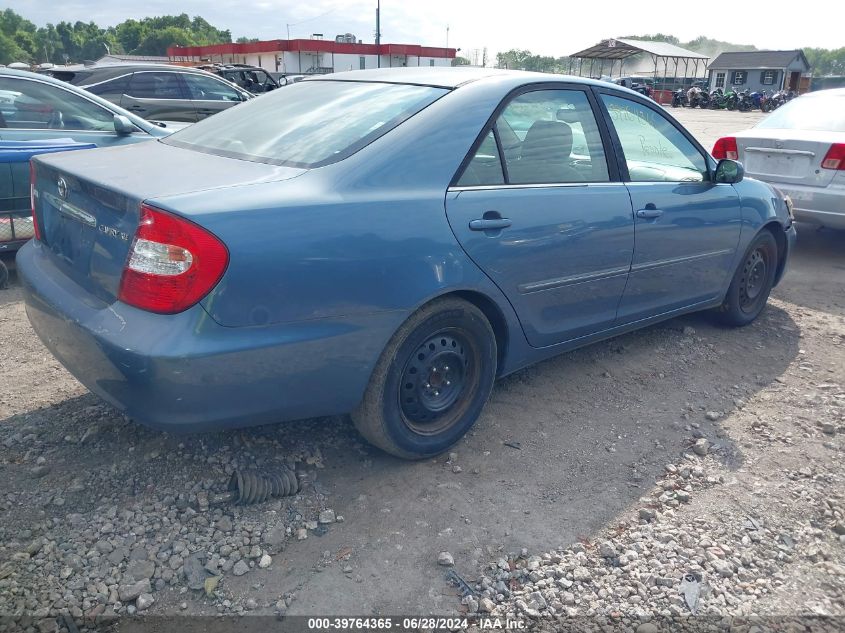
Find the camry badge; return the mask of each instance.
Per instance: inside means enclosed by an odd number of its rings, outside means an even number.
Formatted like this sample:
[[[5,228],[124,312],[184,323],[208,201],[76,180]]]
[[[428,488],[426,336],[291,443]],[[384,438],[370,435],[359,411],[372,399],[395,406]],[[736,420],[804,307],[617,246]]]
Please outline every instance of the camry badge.
[[[66,181],[60,177],[57,182],[57,188],[59,196],[63,199],[67,199],[68,193],[68,187]]]

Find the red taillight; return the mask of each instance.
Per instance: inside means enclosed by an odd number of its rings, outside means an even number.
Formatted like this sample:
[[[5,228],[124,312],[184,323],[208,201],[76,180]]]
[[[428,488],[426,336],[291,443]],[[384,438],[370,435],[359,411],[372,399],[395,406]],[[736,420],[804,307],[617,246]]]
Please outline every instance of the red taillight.
[[[31,210],[33,223],[34,239],[40,242],[41,238],[39,225],[36,213],[36,198],[35,187],[36,173],[34,165],[30,161],[30,194]]]
[[[845,144],[839,143],[831,145],[831,146],[821,163],[822,168],[834,170],[841,170],[845,171]]]
[[[147,311],[165,314],[178,313],[196,304],[218,283],[228,264],[228,252],[225,246],[217,237],[192,222],[142,203],[139,224],[124,267],[119,290],[119,300]]]
[[[715,142],[712,153],[713,157],[719,160],[725,159],[738,160],[738,149],[735,137],[723,137]]]

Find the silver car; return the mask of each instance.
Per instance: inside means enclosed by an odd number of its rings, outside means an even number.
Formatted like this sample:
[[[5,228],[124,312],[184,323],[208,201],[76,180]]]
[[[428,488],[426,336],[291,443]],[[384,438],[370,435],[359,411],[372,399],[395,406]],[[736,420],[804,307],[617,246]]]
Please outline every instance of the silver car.
[[[845,89],[834,89],[808,93],[789,102],[758,123],[754,128],[717,140],[712,154],[716,159],[726,158],[740,160],[744,165],[746,175],[772,184],[792,199],[796,219],[836,229],[845,229]]]

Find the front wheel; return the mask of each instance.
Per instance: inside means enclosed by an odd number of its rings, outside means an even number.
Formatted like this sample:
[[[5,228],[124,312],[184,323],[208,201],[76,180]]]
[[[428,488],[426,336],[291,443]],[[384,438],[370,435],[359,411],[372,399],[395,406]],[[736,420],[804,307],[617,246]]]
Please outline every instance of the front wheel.
[[[749,324],[757,318],[765,306],[774,283],[778,260],[778,249],[776,241],[771,232],[764,230],[756,236],[748,248],[744,257],[736,271],[722,305],[719,309],[720,320],[727,325],[742,326]]]
[[[480,414],[491,392],[497,368],[497,346],[494,332],[484,314],[474,305],[459,299],[446,298],[434,301],[420,309],[405,322],[389,341],[374,370],[362,402],[351,415],[356,427],[367,440],[391,454],[407,459],[421,459],[442,453],[460,439],[472,426]]]

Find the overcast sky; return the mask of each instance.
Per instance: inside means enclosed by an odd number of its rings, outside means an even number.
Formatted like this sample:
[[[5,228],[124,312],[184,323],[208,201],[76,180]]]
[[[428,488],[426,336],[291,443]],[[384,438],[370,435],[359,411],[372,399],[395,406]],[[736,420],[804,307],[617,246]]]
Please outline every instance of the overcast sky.
[[[388,43],[411,43],[445,47],[449,25],[448,45],[466,50],[487,47],[493,60],[496,52],[513,48],[527,49],[536,54],[560,56],[576,52],[608,37],[663,32],[687,41],[701,35],[734,43],[753,44],[759,48],[786,49],[805,47],[839,48],[845,45],[842,0],[820,0],[752,2],[648,2],[625,0],[508,0],[382,0],[382,41]],[[128,18],[184,13],[200,15],[219,28],[230,29],[234,38],[244,36],[271,39],[285,38],[289,23],[291,37],[308,37],[313,33],[323,33],[327,39],[349,31],[365,42],[374,41],[376,0],[311,0],[307,3],[288,0],[257,0],[237,2],[222,0],[8,0],[5,4],[40,26],[61,21],[93,21],[102,26],[114,25]]]

